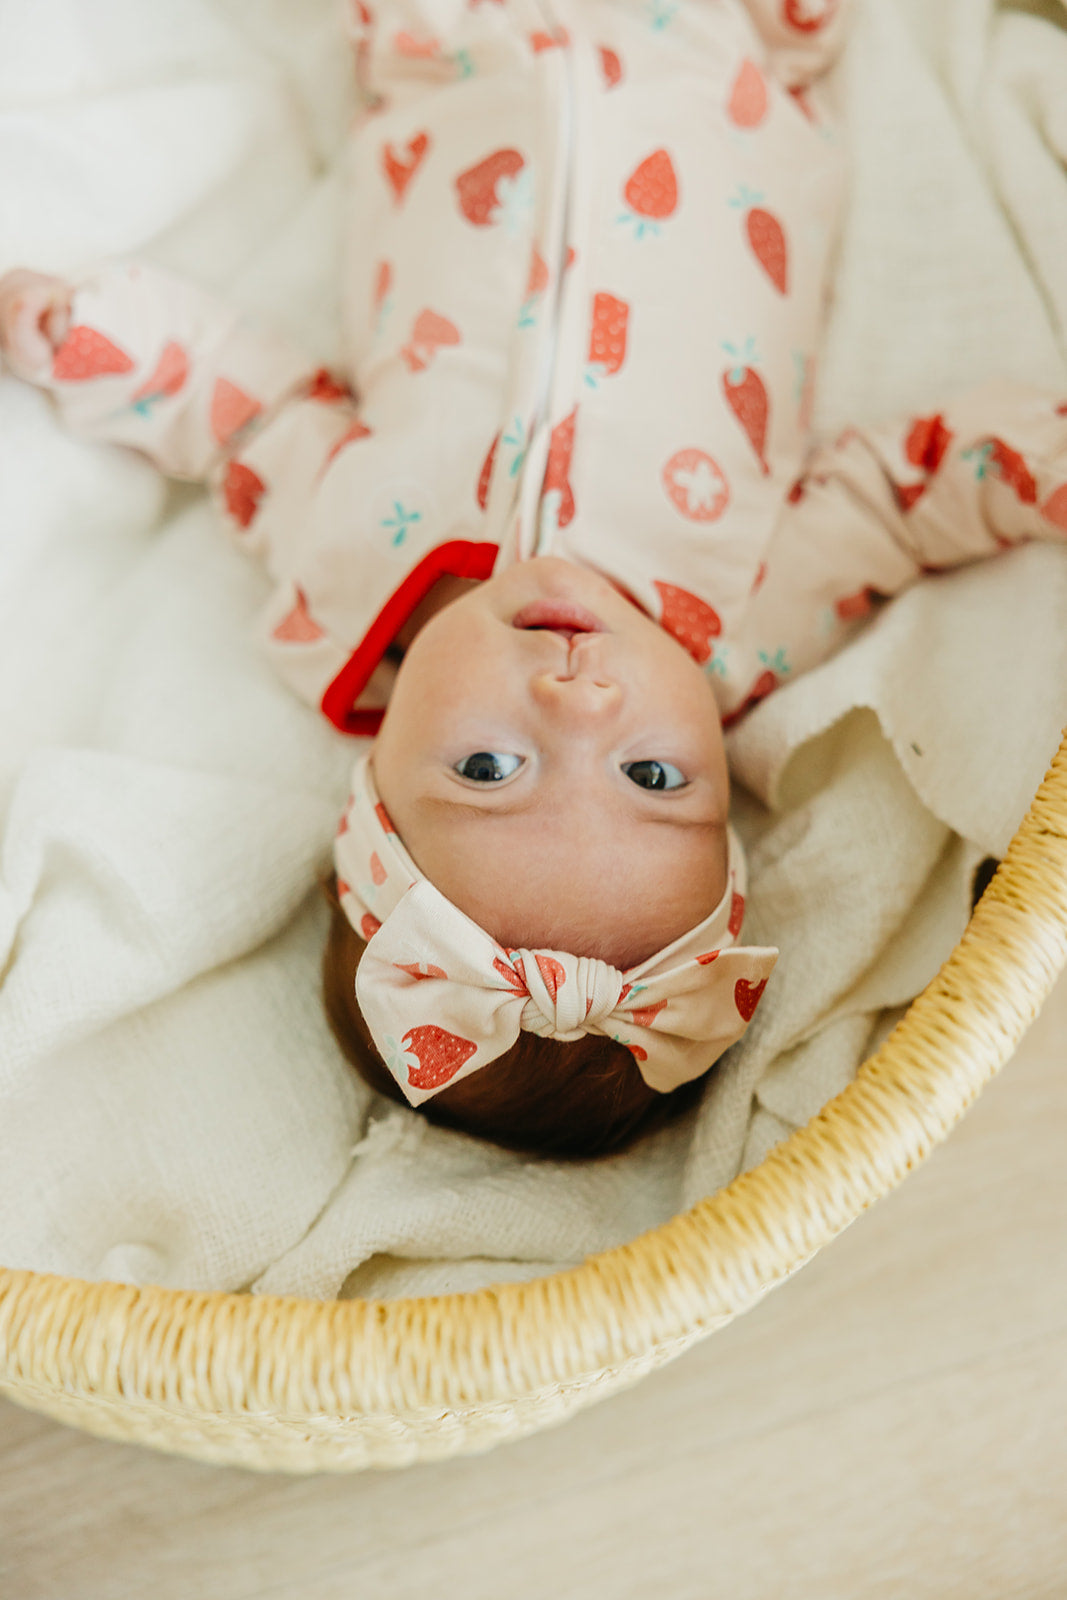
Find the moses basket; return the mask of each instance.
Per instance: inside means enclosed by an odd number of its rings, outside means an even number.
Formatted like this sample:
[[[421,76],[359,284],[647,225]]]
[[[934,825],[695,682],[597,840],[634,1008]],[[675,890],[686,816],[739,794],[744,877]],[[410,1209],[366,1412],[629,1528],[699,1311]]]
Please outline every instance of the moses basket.
[[[407,1463],[479,1450],[534,1431],[632,1383],[747,1310],[893,1187],[939,1143],[1011,1054],[1067,960],[1067,737],[957,948],[857,1078],[806,1126],[728,1187],[642,1237],[557,1275],[468,1294],[383,1301],[332,1302],[139,1288],[0,1269],[0,1393],[93,1433],[220,1463],[289,1471],[345,1470]]]

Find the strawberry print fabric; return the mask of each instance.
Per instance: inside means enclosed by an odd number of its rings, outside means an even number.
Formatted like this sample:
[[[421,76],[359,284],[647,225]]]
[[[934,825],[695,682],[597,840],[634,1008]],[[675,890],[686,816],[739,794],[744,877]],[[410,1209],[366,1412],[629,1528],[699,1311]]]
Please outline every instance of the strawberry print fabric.
[[[776,949],[738,946],[746,884],[744,858],[738,837],[729,829],[728,882],[721,901],[700,925],[625,974],[605,962],[557,951],[504,949],[425,879],[405,849],[376,793],[369,752],[355,763],[350,797],[335,844],[338,893],[347,918],[368,942],[355,977],[359,1006],[381,1056],[413,1106],[504,1054],[523,1030],[566,1042],[590,1033],[610,1037],[630,1049],[646,1083],[664,1093],[703,1074],[747,1029],[777,958]]]
[[[845,0],[735,0],[628,7],[619,0],[485,0],[453,10],[434,0],[355,3],[349,16],[365,109],[351,133],[345,372],[311,372],[299,352],[176,279],[136,263],[103,273],[76,293],[71,334],[42,380],[79,431],[142,448],[171,473],[208,479],[233,537],[266,560],[277,587],[263,618],[263,642],[286,680],[346,732],[374,733],[389,691],[388,646],[441,575],[483,578],[509,563],[549,552],[610,575],[702,664],[727,721],[835,651],[876,604],[928,569],[960,564],[1029,538],[1061,539],[1067,529],[1067,428],[1063,397],[999,383],[930,413],[847,433],[814,449],[809,436],[815,363],[844,176],[834,129],[820,104],[817,79],[838,53],[845,25]]]

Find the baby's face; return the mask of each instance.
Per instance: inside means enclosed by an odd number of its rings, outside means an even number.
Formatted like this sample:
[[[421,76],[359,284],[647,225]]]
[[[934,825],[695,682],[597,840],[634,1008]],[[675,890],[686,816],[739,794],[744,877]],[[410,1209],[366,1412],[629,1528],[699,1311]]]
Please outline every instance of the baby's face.
[[[719,718],[708,681],[684,649],[607,580],[558,558],[540,558],[510,567],[448,605],[423,626],[405,653],[372,760],[379,793],[411,856],[437,888],[506,947],[559,948],[629,968],[696,925],[715,907],[725,888],[728,779]]]

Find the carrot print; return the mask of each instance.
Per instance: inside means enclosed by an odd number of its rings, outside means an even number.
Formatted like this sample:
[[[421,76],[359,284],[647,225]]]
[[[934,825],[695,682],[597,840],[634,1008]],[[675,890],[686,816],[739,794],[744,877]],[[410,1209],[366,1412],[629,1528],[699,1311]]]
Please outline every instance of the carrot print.
[[[740,351],[725,341],[722,346],[734,360],[734,365],[722,373],[722,385],[726,399],[750,441],[764,475],[769,475],[770,469],[764,453],[766,438],[769,404],[765,385],[750,363],[755,358],[753,338],[748,338]]]
[[[785,295],[788,288],[788,257],[785,233],[778,218],[759,204],[763,196],[742,187],[728,203],[743,212],[745,230],[748,242],[756,258],[778,292]]]

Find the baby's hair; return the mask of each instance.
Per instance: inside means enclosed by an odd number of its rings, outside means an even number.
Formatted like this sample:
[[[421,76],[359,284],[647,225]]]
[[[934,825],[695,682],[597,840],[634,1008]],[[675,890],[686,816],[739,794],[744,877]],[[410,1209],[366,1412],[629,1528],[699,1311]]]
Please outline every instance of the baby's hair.
[[[695,1103],[703,1088],[699,1079],[667,1095],[646,1085],[629,1050],[611,1040],[593,1034],[573,1042],[560,1042],[523,1031],[512,1048],[490,1064],[436,1094],[417,1109],[432,1123],[487,1139],[507,1148],[552,1157],[591,1157],[617,1152]],[[372,1089],[406,1106],[401,1090],[376,1049],[355,997],[355,974],[366,945],[346,918],[336,894],[336,879],[332,877],[323,885],[331,907],[331,926],[324,954],[324,1000],[329,1023],[344,1053]]]

